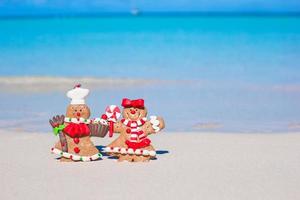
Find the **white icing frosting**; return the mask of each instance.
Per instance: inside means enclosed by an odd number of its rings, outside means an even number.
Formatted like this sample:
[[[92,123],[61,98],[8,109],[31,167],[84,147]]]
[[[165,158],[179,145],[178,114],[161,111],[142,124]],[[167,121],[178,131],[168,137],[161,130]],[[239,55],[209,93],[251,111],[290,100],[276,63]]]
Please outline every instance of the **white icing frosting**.
[[[104,151],[108,153],[114,153],[127,154],[134,155],[132,154],[139,155],[155,157],[156,155],[156,151],[148,150],[136,149],[135,151],[131,148],[127,149],[122,147],[116,147],[110,148],[112,147],[108,147],[104,148]]]
[[[150,116],[150,122],[152,126],[152,128],[153,128],[155,132],[159,132],[160,130],[159,125],[160,123],[158,119],[157,120],[157,116]]]
[[[90,124],[92,121],[93,120],[82,118],[83,117],[77,118],[73,118],[65,117],[64,121],[68,123],[70,123],[70,122],[79,124],[80,123]]]
[[[69,152],[64,152],[56,148],[52,148],[51,151],[53,153],[61,156],[62,157],[74,160],[74,161],[78,161],[80,160],[84,162],[93,161],[98,159],[102,157],[103,156],[99,153],[95,154],[91,156],[83,156],[67,153]]]

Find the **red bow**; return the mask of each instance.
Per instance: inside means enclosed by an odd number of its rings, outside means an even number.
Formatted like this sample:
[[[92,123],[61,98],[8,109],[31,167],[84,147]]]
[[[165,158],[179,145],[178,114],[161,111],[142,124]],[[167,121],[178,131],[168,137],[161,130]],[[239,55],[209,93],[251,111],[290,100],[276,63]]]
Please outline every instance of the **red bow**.
[[[144,108],[144,100],[142,99],[131,100],[126,98],[125,97],[122,101],[122,106],[126,108],[131,107],[140,108]]]

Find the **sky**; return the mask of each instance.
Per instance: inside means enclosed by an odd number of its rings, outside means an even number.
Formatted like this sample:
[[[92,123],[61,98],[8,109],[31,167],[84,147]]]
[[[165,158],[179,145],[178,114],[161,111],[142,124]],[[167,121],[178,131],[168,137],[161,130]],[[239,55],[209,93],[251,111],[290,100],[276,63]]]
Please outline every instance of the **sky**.
[[[130,12],[133,8],[137,8],[143,12],[300,12],[300,0],[71,0],[73,1],[67,0],[0,0],[0,16],[35,15],[47,15],[80,14],[97,14],[115,12]]]

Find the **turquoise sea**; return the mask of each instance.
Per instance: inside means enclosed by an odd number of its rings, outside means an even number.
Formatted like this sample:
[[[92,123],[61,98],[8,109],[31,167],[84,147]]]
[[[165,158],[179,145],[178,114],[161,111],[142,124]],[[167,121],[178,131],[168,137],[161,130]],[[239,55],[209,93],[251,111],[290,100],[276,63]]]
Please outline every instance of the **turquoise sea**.
[[[300,130],[300,17],[293,16],[122,16],[102,17],[29,18],[0,19],[0,77],[25,76],[45,77],[43,76],[66,77],[76,80],[77,77],[122,78],[131,79],[160,80],[162,84],[124,88],[120,87],[94,90],[88,100],[95,117],[101,114],[107,104],[120,104],[122,97],[137,98],[145,98],[150,114],[157,114],[165,117],[167,124],[167,131],[205,131],[234,132],[284,132]],[[47,120],[53,114],[64,113],[68,101],[63,91],[41,92],[15,92],[1,87],[0,118],[0,128],[33,131],[50,131]]]

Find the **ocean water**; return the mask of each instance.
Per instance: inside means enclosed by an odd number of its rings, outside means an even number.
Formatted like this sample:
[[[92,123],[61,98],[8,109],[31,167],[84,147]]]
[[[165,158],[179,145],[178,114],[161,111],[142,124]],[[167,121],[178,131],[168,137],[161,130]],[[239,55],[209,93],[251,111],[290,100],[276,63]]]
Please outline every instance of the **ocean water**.
[[[107,104],[120,104],[122,97],[137,98],[145,98],[149,113],[165,116],[168,131],[207,131],[230,132],[276,132],[299,131],[300,127],[300,18],[283,16],[262,17],[248,16],[163,16],[142,16],[138,17],[54,18],[0,19],[0,77],[21,76],[39,76],[68,77],[76,81],[76,77],[118,78],[131,79],[160,80],[161,83],[144,86],[119,87],[94,90],[88,100],[95,116],[99,116]],[[0,118],[0,128],[35,131],[50,131],[47,119],[55,113],[64,113],[68,101],[63,91],[33,92],[15,92],[1,87],[1,99],[0,108],[4,114]]]

